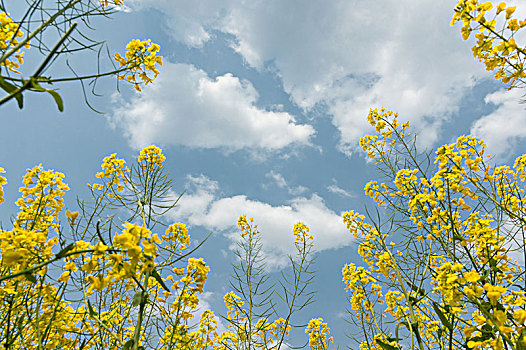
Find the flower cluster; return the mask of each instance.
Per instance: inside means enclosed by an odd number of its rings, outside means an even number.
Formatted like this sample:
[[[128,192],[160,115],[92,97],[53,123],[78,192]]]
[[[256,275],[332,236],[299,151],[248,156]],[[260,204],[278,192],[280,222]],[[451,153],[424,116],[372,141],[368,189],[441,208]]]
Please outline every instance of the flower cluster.
[[[58,241],[57,237],[47,240],[50,233],[58,234],[59,230],[58,216],[64,205],[62,196],[70,189],[63,181],[64,174],[50,170],[44,170],[40,165],[28,170],[23,180],[24,185],[20,189],[21,197],[16,202],[20,210],[13,224],[13,229],[9,231],[0,230],[0,248],[3,264],[9,267],[20,269],[24,269],[41,260],[49,259],[53,256],[52,248]]]
[[[381,162],[390,155],[389,151],[393,148],[397,139],[403,140],[406,137],[405,130],[410,124],[407,122],[400,125],[398,121],[398,113],[389,111],[382,107],[382,108],[370,109],[367,119],[370,125],[376,130],[379,135],[366,135],[360,138],[360,145],[369,158],[373,159],[377,158]]]
[[[295,239],[296,256],[289,256],[291,263],[294,277],[280,282],[283,288],[285,296],[280,295],[282,300],[287,303],[288,315],[271,320],[270,315],[258,313],[260,309],[267,308],[276,303],[271,300],[272,292],[264,284],[268,277],[265,274],[259,239],[260,232],[253,218],[249,218],[245,215],[241,215],[238,219],[238,226],[241,232],[240,250],[235,253],[243,261],[239,267],[235,266],[234,272],[239,278],[234,286],[235,290],[225,294],[224,300],[227,311],[225,319],[228,323],[228,330],[215,334],[215,344],[214,349],[220,350],[235,349],[278,349],[285,345],[292,327],[292,314],[305,306],[304,302],[297,304],[295,302],[304,298],[302,292],[305,288],[305,282],[308,278],[310,262],[309,256],[311,252],[313,236],[309,234],[310,229],[305,223],[301,222],[296,223],[293,229],[293,235]],[[332,338],[328,338],[329,330],[326,323],[322,323],[320,319],[314,319],[305,332],[309,334],[311,349],[326,349]],[[259,290],[266,290],[263,294]],[[258,300],[264,300],[261,304]]]
[[[329,343],[333,343],[333,337],[328,337],[330,333],[330,329],[327,327],[327,323],[324,323],[322,318],[318,318],[310,320],[305,331],[309,336],[309,346],[314,350],[323,350],[329,348]]]
[[[187,227],[182,223],[174,223],[167,228],[164,235],[162,237],[162,242],[170,242],[172,251],[177,251],[181,254],[185,250],[187,249],[190,244],[190,238]]]
[[[242,233],[241,234],[242,237],[253,235],[255,236],[259,234],[258,225],[253,223],[254,222],[253,218],[251,218],[247,219],[246,214],[239,216],[237,224]]]
[[[7,12],[0,12],[0,53],[6,52],[10,48],[19,44],[17,37],[18,38],[22,37],[23,33],[20,29],[19,25],[15,22],[14,22]],[[7,58],[0,62],[0,66],[5,66],[11,71],[19,74],[21,73],[17,70],[23,63],[23,58],[24,52],[21,52],[19,48],[15,54],[16,61],[11,59]],[[30,47],[29,41],[24,44],[25,49]]]
[[[93,185],[87,185],[93,190],[104,190],[109,191],[108,196],[111,199],[114,195],[115,191],[119,192],[124,190],[124,184],[128,183],[127,175],[130,171],[128,168],[124,159],[120,159],[116,157],[116,152],[104,158],[101,167],[104,171],[96,173],[95,177],[102,180],[103,184],[94,183]]]
[[[447,340],[456,347],[464,346],[470,349],[499,349],[507,347],[521,347],[524,342],[522,317],[526,303],[525,291],[516,281],[523,281],[523,267],[511,257],[510,247],[517,244],[522,251],[524,243],[519,237],[525,229],[526,203],[526,156],[519,156],[512,166],[489,166],[484,142],[470,135],[462,135],[453,143],[439,147],[435,153],[420,157],[401,135],[396,114],[371,111],[369,121],[379,134],[363,138],[364,150],[372,157],[378,156],[385,161],[379,164],[388,182],[371,181],[365,187],[365,193],[392,218],[388,226],[380,222],[372,224],[365,222],[365,217],[353,211],[346,212],[342,218],[358,242],[358,251],[366,266],[346,265],[342,271],[352,311],[368,332],[376,334],[375,340],[361,344],[364,349],[400,347],[399,336],[394,337],[378,326],[384,317],[396,325],[397,334],[404,328],[408,335],[419,334],[413,340],[428,348],[439,346]],[[398,145],[397,152],[406,149],[405,159],[398,152],[395,160],[388,157]],[[390,137],[397,142],[386,142]],[[382,286],[389,289],[382,293]]]
[[[368,299],[374,296],[377,298],[382,298],[381,287],[377,284],[373,284],[377,280],[370,274],[372,273],[363,267],[352,264],[347,264],[342,268],[343,281],[345,284],[345,290],[350,293],[350,304],[352,309],[355,313],[359,313],[362,308],[368,310],[364,313],[365,317],[370,318],[369,311],[368,309],[372,306],[372,302]]]
[[[82,318],[69,303],[61,298],[61,289],[56,287],[56,283],[48,278],[47,266],[56,256],[52,251],[59,241],[57,237],[60,231],[58,216],[64,205],[63,196],[69,189],[63,180],[64,174],[50,170],[46,170],[40,165],[28,170],[23,179],[23,185],[19,190],[21,197],[17,201],[19,212],[13,222],[11,230],[0,229],[0,250],[1,254],[0,271],[3,279],[0,289],[0,316],[6,323],[17,324],[17,328],[2,328],[10,334],[2,340],[2,344],[8,344],[10,348],[33,348],[36,343],[48,348],[69,347],[79,346],[75,334],[81,333],[80,323]],[[46,324],[46,333],[44,337],[38,328]],[[0,183],[5,185],[5,178],[1,177]]]
[[[63,196],[69,189],[63,180],[64,174],[45,169],[40,165],[26,171],[20,191],[22,197],[16,202],[20,209],[9,230],[0,229],[0,317],[3,322],[0,342],[7,348],[31,349],[37,347],[53,349],[70,348],[99,349],[101,345],[108,349],[123,349],[136,341],[139,348],[144,347],[160,349],[204,349],[223,346],[215,342],[217,334],[217,321],[210,309],[203,312],[198,323],[190,320],[197,314],[200,296],[204,291],[209,268],[202,258],[188,258],[186,264],[176,264],[184,258],[182,254],[191,245],[188,230],[182,222],[168,225],[161,240],[148,226],[150,212],[141,213],[142,224],[126,222],[112,234],[117,218],[109,216],[110,220],[93,223],[93,217],[104,217],[106,207],[98,193],[93,192],[95,203],[89,206],[80,201],[81,211],[66,211],[70,238],[58,219],[64,204]],[[103,181],[102,190],[116,188],[120,192],[122,184],[129,184],[127,190],[138,189],[135,193],[140,198],[146,197],[140,188],[140,181],[144,179],[139,171],[129,172],[124,161],[113,154],[104,159],[97,177]],[[141,162],[157,167],[165,160],[159,150],[151,147],[140,154]],[[153,180],[143,191],[155,191],[160,184]],[[153,341],[149,336],[152,327],[156,327],[159,334]],[[0,175],[0,188],[3,194],[4,177]],[[110,204],[125,206],[124,200]],[[163,278],[169,268],[174,274]],[[67,245],[67,240],[72,238],[73,242]],[[131,210],[137,210],[136,204]]]
[[[101,5],[104,7],[108,7],[110,3],[110,0],[100,0]],[[113,5],[123,5],[123,0],[112,0]]]
[[[259,318],[253,327],[250,335],[248,329],[248,318],[249,312],[244,308],[245,302],[237,295],[233,292],[229,292],[224,296],[224,300],[227,310],[227,319],[230,321],[229,330],[215,335],[215,341],[217,345],[214,349],[222,349],[238,348],[249,338],[256,349],[265,349],[274,348],[276,343],[281,339],[289,335],[292,326],[284,318],[278,318],[271,323],[267,317]],[[237,328],[237,331],[233,330]]]
[[[138,162],[143,171],[145,171],[148,169],[152,169],[156,167],[160,169],[163,165],[163,163],[166,159],[164,155],[162,154],[162,150],[158,147],[154,145],[145,147],[141,150],[139,155]]]
[[[209,310],[205,310],[201,315],[196,331],[190,331],[190,327],[185,324],[172,325],[167,327],[160,340],[161,347],[158,349],[163,350],[174,349],[173,345],[176,345],[175,349],[205,349],[214,346],[214,337],[217,333],[217,321],[213,312]]]
[[[312,242],[314,238],[313,236],[309,234],[310,229],[309,226],[302,222],[299,222],[294,225],[293,232],[293,234],[295,238],[295,243],[298,247],[301,250],[308,245],[308,246],[312,247],[314,246]]]
[[[4,177],[0,175],[0,204],[4,202],[5,201],[3,197],[4,197],[3,185],[7,184],[7,179]],[[0,168],[0,174],[3,173],[5,173],[5,171],[1,166]]]
[[[114,58],[115,60],[125,72],[117,77],[121,80],[125,79],[129,82],[132,83],[137,91],[141,91],[140,84],[141,81],[146,85],[152,82],[159,74],[158,66],[162,66],[162,56],[157,55],[160,49],[160,46],[148,40],[140,40],[136,39],[127,44],[125,57],[123,57],[118,53],[116,53]],[[152,76],[148,74],[153,74],[153,78]]]
[[[520,21],[512,17],[517,7],[506,5],[503,1],[498,5],[493,13],[494,5],[490,2],[480,3],[476,0],[459,0],[451,22],[451,26],[458,22],[462,22],[461,32],[464,40],[468,39],[473,31],[479,30],[475,35],[477,41],[476,45],[472,48],[474,57],[485,64],[487,71],[495,71],[495,77],[505,83],[510,83],[510,89],[523,84],[526,76],[524,61],[526,54],[525,49],[516,43],[517,32],[526,25],[526,19]],[[502,22],[502,27],[497,29],[498,22]]]
[[[268,322],[268,318],[263,318],[259,319],[256,325],[256,329],[260,329],[257,333],[261,340],[261,344],[257,344],[257,348],[266,349],[270,347],[281,338],[289,335],[291,328],[290,324],[284,319],[280,317],[273,322]]]

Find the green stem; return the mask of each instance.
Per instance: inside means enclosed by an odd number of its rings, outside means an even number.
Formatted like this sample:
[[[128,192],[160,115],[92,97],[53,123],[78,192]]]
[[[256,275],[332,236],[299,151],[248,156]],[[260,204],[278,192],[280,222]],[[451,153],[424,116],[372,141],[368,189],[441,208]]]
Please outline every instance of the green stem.
[[[405,298],[409,307],[411,322],[408,322],[409,329],[411,333],[411,342],[413,342],[413,332],[418,332],[418,326],[416,330],[413,330],[413,324],[418,325],[418,319],[417,319],[413,309],[413,304],[409,297],[409,294],[405,288],[405,285],[399,268],[394,257],[391,253],[384,241],[382,238],[381,242],[382,246],[389,255],[396,273],[397,277],[399,283]],[[422,342],[419,336],[417,339],[420,350],[424,350]],[[413,349],[413,344],[411,348]],[[379,230],[380,236],[381,234]]]
[[[61,9],[47,20],[41,24],[38,28],[31,33],[10,50],[4,53],[0,58],[0,62],[3,62],[17,51],[23,46],[27,43],[36,35],[51,24],[55,19],[61,15],[66,11],[74,6],[83,0],[73,0],[67,5]]]
[[[145,280],[144,285],[141,292],[141,301],[139,307],[139,311],[137,323],[135,328],[133,348],[134,350],[138,350],[140,337],[140,331],[142,323],[144,316],[144,310],[148,299],[148,295],[146,291],[147,291],[150,274],[148,272],[145,276]]]
[[[72,252],[65,255],[59,258],[56,257],[50,260],[45,261],[34,266],[30,268],[11,274],[3,276],[0,276],[0,282],[17,277],[23,275],[32,273],[45,266],[54,262],[73,255],[91,252],[95,251],[91,249],[89,250],[85,250]]]
[[[127,66],[122,68],[112,71],[104,73],[95,74],[77,77],[62,78],[54,79],[46,79],[40,81],[51,84],[59,82],[64,82],[82,80],[92,79],[107,76],[114,75],[125,71],[131,68]],[[1,77],[5,80],[20,82],[25,82],[25,79],[3,76]]]
[[[7,96],[0,100],[0,105],[2,105],[13,98],[17,95],[20,94],[31,86],[35,78],[37,78],[51,60],[53,56],[59,48],[76,27],[78,23],[73,23],[56,45],[53,48],[45,59],[39,67],[35,72],[29,79],[25,81],[25,83],[16,90],[12,92]]]

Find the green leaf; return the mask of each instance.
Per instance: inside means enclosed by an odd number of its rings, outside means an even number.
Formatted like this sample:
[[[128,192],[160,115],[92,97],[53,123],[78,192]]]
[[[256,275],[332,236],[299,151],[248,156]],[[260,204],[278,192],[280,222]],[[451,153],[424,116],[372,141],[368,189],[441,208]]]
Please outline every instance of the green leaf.
[[[10,94],[19,89],[17,86],[8,82],[6,82],[0,75],[0,88],[1,88],[5,91]],[[23,97],[22,93],[18,93],[13,97],[17,100],[18,106],[21,110],[23,107]]]
[[[159,274],[156,269],[154,269],[151,274],[155,279],[163,288],[164,289],[168,292],[170,292],[170,290],[166,285]]]
[[[31,88],[34,90],[41,92],[46,92],[50,94],[53,98],[60,112],[63,112],[63,101],[60,95],[54,90],[44,88],[37,82],[37,78],[31,78]]]
[[[92,316],[92,317],[97,315],[97,312],[93,309],[89,300],[87,300],[89,315]]]
[[[385,339],[390,342],[396,341],[397,342],[403,339],[400,338],[388,337]]]
[[[482,336],[485,340],[488,339],[492,338],[492,339],[496,336],[493,334],[497,331],[496,330],[495,328],[488,324],[486,324],[482,326],[480,331],[481,331]]]
[[[432,301],[433,307],[434,310],[437,315],[445,327],[450,331],[452,331],[453,328],[451,324],[447,318],[445,316],[440,309],[440,307],[436,302]]]
[[[424,296],[425,294],[425,290],[409,282],[408,283],[408,284],[413,291],[417,292],[420,296]]]
[[[75,243],[71,243],[56,254],[55,256],[57,259],[61,259],[66,256],[66,254],[76,246],[76,244]]]
[[[63,101],[61,97],[55,90],[47,89],[46,88],[46,92],[48,92],[53,98],[60,112],[63,112],[64,108],[63,103]]]
[[[379,339],[377,339],[375,340],[378,345],[384,349],[389,350],[398,350],[398,348],[387,343],[385,343]]]
[[[147,299],[148,295],[147,293],[140,290],[138,290],[134,295],[132,301],[132,306],[138,306],[144,303],[145,303],[146,299]]]
[[[134,341],[135,340],[131,339],[127,341],[121,349],[121,350],[125,350],[132,349],[132,348],[134,344]]]
[[[142,298],[142,291],[138,290],[139,291],[136,291],[133,297],[132,302],[132,306],[136,306],[140,305]]]
[[[490,270],[488,268],[486,271],[485,269],[483,275],[479,278],[478,282],[482,282],[483,284],[487,278],[489,274]]]
[[[53,84],[49,81],[51,81],[51,77],[39,76],[38,76],[34,78],[35,80],[35,81],[39,82],[43,82],[51,84]]]
[[[37,283],[37,281],[36,277],[29,273],[25,273],[27,274],[24,274],[25,278],[32,283]]]
[[[494,338],[493,334],[489,333],[483,333],[483,334],[479,336],[475,336],[468,339],[468,341],[482,342],[487,340],[490,339]]]
[[[492,256],[489,260],[489,264],[492,270],[497,270],[497,262]]]

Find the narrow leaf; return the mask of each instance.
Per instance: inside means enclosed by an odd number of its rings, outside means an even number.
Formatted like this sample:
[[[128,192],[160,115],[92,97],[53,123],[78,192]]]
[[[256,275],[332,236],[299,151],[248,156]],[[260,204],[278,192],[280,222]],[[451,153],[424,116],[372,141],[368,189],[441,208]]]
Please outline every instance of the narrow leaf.
[[[37,283],[37,281],[36,277],[29,273],[27,273],[24,275],[26,279],[32,283]]]
[[[419,295],[424,296],[425,294],[425,290],[409,282],[408,283],[408,284],[412,290],[418,293]]]
[[[450,331],[452,331],[453,328],[451,324],[447,318],[445,316],[440,309],[440,307],[436,302],[432,301],[433,307],[434,310],[439,318],[446,328]]]
[[[97,315],[96,311],[92,308],[90,301],[89,300],[87,301],[88,307],[89,315],[93,317],[93,316]]]
[[[132,301],[132,306],[138,306],[143,302],[144,294],[141,290],[137,290],[134,295]]]
[[[390,350],[398,350],[398,348],[382,341],[378,339],[376,339],[376,343],[382,347],[383,349]]]
[[[1,88],[5,91],[10,94],[17,90],[18,88],[17,86],[5,81],[0,75],[0,88]],[[18,93],[13,97],[17,100],[18,106],[21,110],[23,107],[23,97],[22,93]]]
[[[155,279],[163,288],[164,289],[168,292],[170,292],[170,290],[166,285],[159,274],[156,269],[154,269],[151,274]]]
[[[34,90],[41,92],[46,92],[50,94],[53,98],[58,107],[59,111],[63,112],[63,101],[61,97],[55,90],[47,89],[43,87],[39,84],[35,78],[31,78],[31,88]]]
[[[48,92],[53,98],[56,104],[59,111],[62,112],[64,111],[63,101],[61,97],[55,90],[47,89],[46,88],[46,92]]]
[[[68,252],[74,248],[76,244],[75,243],[71,243],[56,254],[56,258],[58,259],[62,259]]]
[[[131,339],[127,341],[121,349],[121,350],[125,350],[132,349],[132,348],[134,344],[134,341],[135,340]]]

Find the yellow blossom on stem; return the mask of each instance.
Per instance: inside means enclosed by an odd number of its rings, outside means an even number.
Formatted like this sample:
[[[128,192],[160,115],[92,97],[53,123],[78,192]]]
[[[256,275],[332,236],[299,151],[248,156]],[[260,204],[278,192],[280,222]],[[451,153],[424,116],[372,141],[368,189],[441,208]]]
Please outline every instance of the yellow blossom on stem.
[[[151,43],[151,40],[142,40],[134,39],[126,47],[127,51],[124,57],[117,53],[115,54],[114,58],[124,70],[123,74],[117,76],[119,80],[126,80],[131,83],[137,91],[141,91],[140,85],[142,84],[146,85],[152,82],[158,76],[159,72],[158,67],[162,65],[162,56],[157,55],[161,47],[155,43]],[[149,73],[154,75],[152,77]]]

